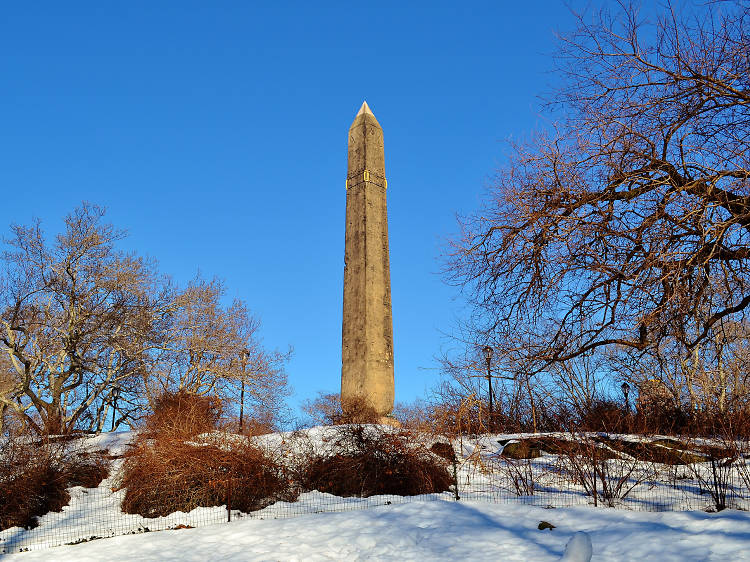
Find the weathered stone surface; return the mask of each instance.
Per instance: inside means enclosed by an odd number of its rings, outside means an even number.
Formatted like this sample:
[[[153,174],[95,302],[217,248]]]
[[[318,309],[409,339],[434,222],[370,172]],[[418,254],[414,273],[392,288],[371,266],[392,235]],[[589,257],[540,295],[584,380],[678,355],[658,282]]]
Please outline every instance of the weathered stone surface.
[[[524,440],[518,442],[513,441],[506,444],[503,448],[501,454],[505,457],[515,459],[530,459],[542,456],[541,449],[530,445],[530,441]]]
[[[390,281],[383,132],[378,122],[365,102],[349,129],[345,247],[342,344],[342,379],[341,394],[342,406],[346,412],[347,405],[363,402],[381,416],[386,416],[393,408],[394,396],[393,338]]]

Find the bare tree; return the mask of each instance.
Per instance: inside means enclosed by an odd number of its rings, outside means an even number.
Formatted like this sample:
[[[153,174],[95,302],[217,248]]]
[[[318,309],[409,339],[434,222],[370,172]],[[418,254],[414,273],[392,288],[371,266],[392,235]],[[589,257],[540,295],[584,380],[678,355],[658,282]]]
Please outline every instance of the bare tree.
[[[242,411],[249,412],[255,423],[267,427],[277,427],[291,420],[291,414],[284,404],[284,399],[291,394],[285,367],[294,352],[290,346],[286,352],[275,350],[270,351],[264,348],[256,332],[257,324],[254,330],[244,336],[245,347],[240,353],[240,371],[234,374],[230,382],[234,389],[233,398],[239,398],[240,408],[240,431],[242,431]]]
[[[152,313],[165,303],[167,293],[152,264],[140,258],[116,250],[114,244],[123,234],[102,222],[103,208],[85,204],[65,219],[65,229],[52,244],[46,243],[39,222],[30,227],[12,226],[13,236],[8,242],[11,249],[3,255],[6,271],[6,287],[2,294],[0,349],[12,365],[12,388],[0,397],[3,404],[25,418],[26,422],[39,432],[65,433],[83,424],[96,426],[101,420],[84,420],[92,411],[107,415],[101,405],[111,403],[113,389],[127,384],[141,372],[141,357],[154,337]]]
[[[621,379],[628,381],[638,393],[636,403],[654,404],[646,408],[639,408],[643,412],[657,412],[676,421],[672,414],[679,411],[690,417],[708,420],[718,415],[732,415],[750,411],[750,376],[748,372],[750,357],[750,333],[745,322],[723,321],[719,330],[712,330],[713,337],[690,349],[675,339],[665,339],[658,345],[636,354],[629,353],[625,350],[617,350],[608,356],[607,367]]]
[[[460,353],[446,353],[440,358],[443,381],[433,392],[433,406],[438,410],[475,412],[487,418],[480,421],[488,430],[516,431],[528,429],[534,431],[538,430],[538,403],[549,394],[549,390],[538,375],[537,361],[518,353],[518,349],[502,345],[507,342],[494,344],[500,352],[493,355],[488,370],[482,347],[470,344]],[[463,400],[468,404],[485,403],[480,409],[461,407]],[[490,384],[494,408],[489,409]]]
[[[604,358],[599,354],[584,354],[566,362],[553,365],[549,370],[551,387],[550,391],[564,408],[570,409],[580,420],[598,400],[604,397],[602,388],[607,366],[604,362]]]
[[[162,392],[182,390],[200,395],[211,394],[231,401],[246,393],[255,415],[267,420],[280,411],[284,396],[288,394],[284,365],[289,355],[263,349],[258,335],[259,323],[240,300],[224,306],[222,282],[197,279],[181,291],[158,273],[154,263],[116,249],[115,244],[124,234],[103,222],[104,209],[86,203],[65,219],[65,231],[48,245],[38,222],[30,227],[14,226],[9,250],[3,254],[5,273],[0,310],[0,413],[9,408],[37,432],[58,434],[80,429],[102,431],[108,421],[112,430],[123,422],[137,420]]]
[[[223,283],[216,279],[208,281],[196,277],[185,289],[176,291],[170,306],[169,321],[165,323],[160,345],[155,348],[146,381],[149,401],[153,401],[166,391],[186,391],[193,394],[203,395],[212,393],[238,371],[232,360],[239,355],[243,345],[241,330],[253,332],[258,324],[239,307],[223,308],[221,301],[224,291]]]
[[[301,409],[308,419],[306,420],[309,425],[330,425],[340,423],[344,416],[341,406],[340,394],[336,393],[327,393],[319,392],[315,399],[308,399],[303,402]]]
[[[8,359],[7,356],[0,354],[0,436],[2,436],[5,425],[5,416],[8,409],[7,401],[12,399],[12,393],[15,386],[12,368]]]
[[[208,281],[197,277],[183,290],[177,291],[171,303],[168,321],[165,325],[159,344],[152,350],[143,379],[148,400],[151,404],[166,391],[175,392],[180,390],[199,395],[212,395],[241,400],[240,411],[247,400],[252,407],[254,416],[266,420],[277,417],[271,414],[278,411],[282,400],[288,394],[287,379],[284,366],[292,351],[285,353],[265,350],[259,338],[260,321],[250,313],[244,302],[235,299],[229,306],[222,303],[226,288],[218,278]]]
[[[482,210],[463,221],[463,236],[455,242],[448,264],[448,279],[463,287],[476,309],[471,328],[487,339],[507,344],[547,365],[609,348],[642,352],[675,340],[690,353],[696,346],[712,342],[722,321],[741,321],[750,302],[750,25],[750,9],[746,2],[712,2],[692,10],[683,5],[683,16],[669,8],[651,24],[629,5],[612,15],[604,10],[591,20],[582,16],[577,32],[563,38],[558,60],[562,85],[548,106],[561,112],[563,120],[525,144],[515,145],[509,164],[499,172]]]

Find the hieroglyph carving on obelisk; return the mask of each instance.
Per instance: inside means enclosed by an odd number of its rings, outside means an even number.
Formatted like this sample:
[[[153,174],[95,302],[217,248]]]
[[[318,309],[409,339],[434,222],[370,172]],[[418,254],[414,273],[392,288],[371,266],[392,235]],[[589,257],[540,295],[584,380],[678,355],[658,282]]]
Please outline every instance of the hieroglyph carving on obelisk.
[[[349,129],[348,152],[348,170],[346,184],[346,221],[342,345],[342,374],[341,399],[345,412],[348,404],[364,404],[383,417],[392,411],[394,400],[394,379],[393,338],[386,197],[387,182],[385,176],[383,130],[365,101]]]

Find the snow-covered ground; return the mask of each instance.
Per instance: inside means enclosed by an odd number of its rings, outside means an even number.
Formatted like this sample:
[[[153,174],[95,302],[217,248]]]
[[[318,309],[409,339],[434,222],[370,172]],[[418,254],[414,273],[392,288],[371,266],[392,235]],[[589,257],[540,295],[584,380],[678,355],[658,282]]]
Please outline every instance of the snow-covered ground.
[[[503,470],[499,455],[505,443],[524,435],[498,435],[454,442],[459,458],[458,480],[461,501],[455,502],[452,492],[415,497],[379,496],[368,498],[342,498],[314,491],[302,494],[295,503],[278,502],[250,515],[232,511],[233,522],[228,525],[225,506],[207,507],[151,519],[122,513],[119,506],[125,491],[118,489],[118,461],[114,462],[111,476],[96,489],[70,488],[71,501],[60,513],[47,513],[34,530],[14,528],[0,532],[0,553],[32,550],[11,556],[29,560],[136,560],[181,559],[269,560],[448,559],[557,560],[576,531],[586,531],[593,544],[594,560],[634,560],[639,558],[667,560],[750,560],[750,515],[743,511],[726,510],[717,514],[702,512],[713,504],[710,497],[683,466],[665,467],[665,472],[639,482],[625,498],[616,502],[620,509],[590,507],[593,498],[561,471],[555,455],[543,455],[527,464],[534,481],[533,495],[519,495],[513,483],[514,473]],[[274,434],[257,438],[259,444],[275,450],[291,462],[302,451],[321,448],[334,440],[341,428],[319,427],[300,433]],[[83,451],[106,450],[116,456],[122,453],[133,438],[133,433],[101,434],[76,442]],[[743,486],[737,506],[744,507],[749,495]],[[541,520],[557,526],[551,531],[536,528]],[[690,510],[694,511],[649,513],[643,510]]]
[[[552,509],[521,505],[434,501],[385,506],[355,512],[315,514],[280,520],[243,520],[223,525],[116,537],[81,544],[6,556],[10,562],[59,561],[234,560],[314,561],[321,560],[492,560],[545,561],[559,560],[568,542],[577,531],[587,532],[593,545],[593,561],[657,560],[661,562],[750,560],[750,514],[730,509],[719,513],[689,512],[650,513],[587,507]],[[538,530],[541,520],[557,526],[551,530]]]

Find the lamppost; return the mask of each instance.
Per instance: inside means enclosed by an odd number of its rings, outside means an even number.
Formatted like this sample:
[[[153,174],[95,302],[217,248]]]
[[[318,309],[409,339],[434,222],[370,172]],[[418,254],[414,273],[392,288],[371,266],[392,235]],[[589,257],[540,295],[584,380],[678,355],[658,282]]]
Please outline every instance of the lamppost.
[[[249,356],[249,352],[246,348],[241,353],[242,368],[241,385],[240,413],[239,420],[239,432],[242,433],[243,429],[244,407],[245,384],[246,368]]]
[[[487,370],[487,375],[489,394],[489,427],[492,432],[493,426],[494,428],[493,396],[491,376],[491,362],[493,354],[493,348],[487,344],[483,349]]]
[[[111,432],[113,432],[115,428],[116,415],[117,407],[117,402],[119,397],[120,391],[120,387],[116,385],[112,391],[112,405],[113,409],[112,416]]]
[[[621,389],[623,393],[625,400],[626,411],[629,413],[630,412],[629,401],[629,396],[630,386],[627,382],[623,382],[621,386]]]

